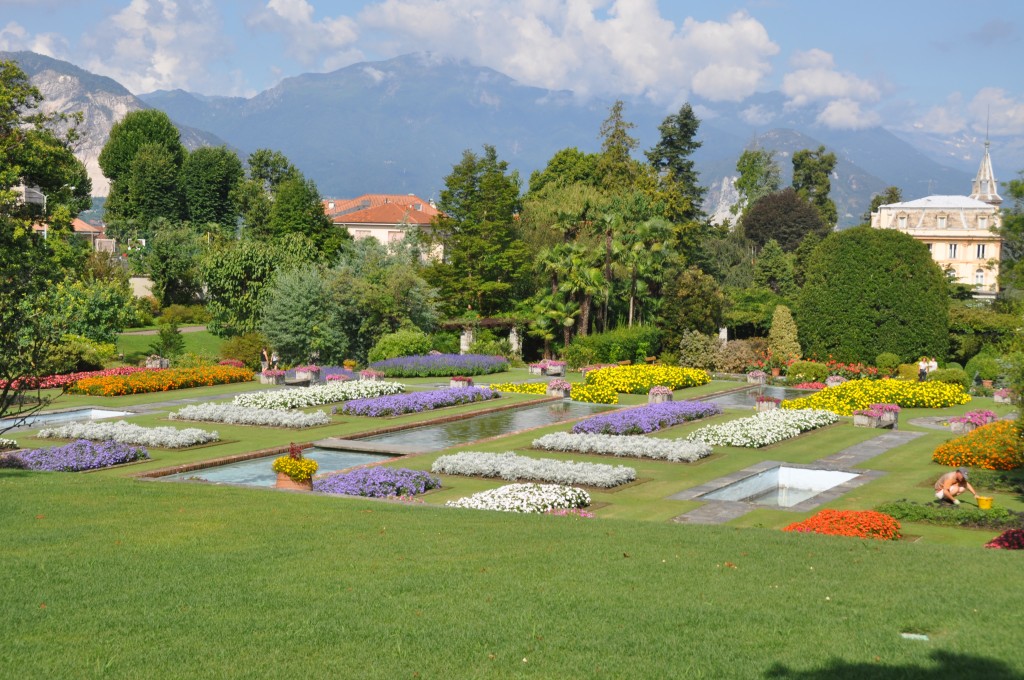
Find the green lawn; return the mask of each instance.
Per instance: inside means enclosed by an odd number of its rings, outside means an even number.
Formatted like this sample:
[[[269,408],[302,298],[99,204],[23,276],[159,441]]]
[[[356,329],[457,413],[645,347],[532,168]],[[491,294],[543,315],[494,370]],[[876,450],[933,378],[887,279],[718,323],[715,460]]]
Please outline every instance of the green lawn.
[[[118,353],[123,353],[125,363],[134,365],[151,354],[150,345],[159,340],[157,335],[130,335],[120,334],[116,344]],[[218,337],[207,331],[199,331],[181,334],[185,344],[184,352],[208,355],[212,357],[219,357],[219,352],[223,339]]]
[[[759,509],[719,528],[668,523],[700,502],[665,500],[674,493],[766,459],[804,464],[883,433],[841,423],[759,451],[721,447],[705,462],[686,464],[529,451],[537,435],[568,428],[564,423],[463,448],[631,465],[642,482],[617,491],[593,491],[597,520],[516,515],[439,508],[445,500],[499,485],[501,481],[444,477],[444,487],[413,505],[209,485],[134,480],[128,476],[165,466],[389,426],[493,407],[491,402],[384,420],[338,416],[332,425],[305,431],[198,424],[221,432],[224,444],[178,452],[154,450],[151,463],[87,474],[50,474],[0,470],[0,540],[5,556],[0,598],[6,622],[0,670],[19,677],[488,677],[589,678],[649,677],[924,678],[943,676],[1014,678],[1024,676],[1024,652],[1019,642],[1021,554],[980,548],[995,532],[905,524],[915,541],[891,543],[788,534],[777,529],[811,514]],[[907,420],[936,412],[904,409],[899,429],[924,431],[925,435],[862,465],[887,474],[825,506],[862,510],[898,498],[931,499],[930,483],[944,469],[930,462],[931,451],[951,434],[909,426]],[[252,383],[119,398],[118,406],[197,396],[218,399],[256,386]],[[410,457],[390,464],[427,470],[440,452]],[[1008,412],[985,398],[941,412],[945,416],[983,407]],[[676,400],[736,386],[733,382],[677,391]],[[168,425],[165,410],[132,418],[141,425]],[[1024,498],[996,493],[996,504],[1024,511]],[[706,423],[680,425],[655,436],[677,438]],[[929,642],[902,639],[901,632],[927,633]],[[508,394],[501,403],[527,402],[535,397]],[[937,611],[943,597],[955,602],[952,613]],[[525,370],[515,368],[505,380],[525,380]],[[624,404],[643,403],[643,396],[625,396]],[[40,445],[27,434],[16,437],[26,445]],[[734,410],[713,422],[747,415]]]

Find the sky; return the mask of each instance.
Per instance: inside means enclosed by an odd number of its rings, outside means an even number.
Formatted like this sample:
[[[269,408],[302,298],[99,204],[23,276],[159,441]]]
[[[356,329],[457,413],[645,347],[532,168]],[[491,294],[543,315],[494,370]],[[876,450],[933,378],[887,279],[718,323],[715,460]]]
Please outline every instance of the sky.
[[[943,135],[972,134],[1024,135],[1024,82],[1019,65],[1024,55],[1024,0],[903,0],[525,0],[0,0],[0,50],[30,50],[71,62],[90,71],[113,78],[136,94],[178,88],[201,94],[251,96],[291,76],[422,51],[494,68],[527,85],[574,91],[579,97],[645,97],[670,109],[695,96],[711,102],[742,102],[758,91],[781,91],[790,108],[814,106],[820,123],[839,130],[878,126]],[[761,113],[751,105],[743,114],[755,126]]]

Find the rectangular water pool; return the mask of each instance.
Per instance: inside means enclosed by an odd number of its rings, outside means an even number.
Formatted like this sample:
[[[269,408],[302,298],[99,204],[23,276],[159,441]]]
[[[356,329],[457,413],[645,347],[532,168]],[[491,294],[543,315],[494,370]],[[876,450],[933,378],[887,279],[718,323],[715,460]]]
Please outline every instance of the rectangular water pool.
[[[701,496],[699,500],[717,500],[740,501],[761,505],[781,507],[792,507],[859,476],[855,473],[831,470],[808,469],[779,466],[756,474]]]
[[[749,388],[734,391],[717,397],[713,397],[707,400],[724,407],[746,407],[753,408],[756,404],[756,397],[762,395],[784,400],[796,399],[814,394],[813,390],[800,390],[776,386],[754,386]]]
[[[213,483],[265,487],[274,487],[277,477],[272,468],[274,459],[283,454],[279,454],[165,476],[158,479],[172,481],[199,480]],[[395,458],[389,455],[330,450],[312,447],[303,450],[303,456],[317,461],[318,467],[317,475],[366,464]]]
[[[91,408],[92,409],[79,409],[49,413],[37,413],[27,418],[24,424],[15,429],[22,429],[78,421],[95,420],[136,415],[133,412]],[[1,422],[13,422],[16,418],[6,418]]]

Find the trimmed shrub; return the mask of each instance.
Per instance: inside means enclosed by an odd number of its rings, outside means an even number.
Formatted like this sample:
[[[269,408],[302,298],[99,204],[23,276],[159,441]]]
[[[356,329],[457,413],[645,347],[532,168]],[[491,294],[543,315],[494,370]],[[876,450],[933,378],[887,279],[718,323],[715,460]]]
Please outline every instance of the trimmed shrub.
[[[953,361],[949,361],[941,368],[951,369],[955,369],[964,370],[963,366],[957,362]]]
[[[250,332],[224,340],[220,348],[220,354],[222,359],[234,359],[242,361],[246,367],[255,370],[259,368],[262,357],[262,350],[269,345],[266,336],[261,333]]]
[[[971,380],[966,372],[960,369],[948,369],[937,369],[928,374],[926,380],[930,382],[940,382],[960,385],[968,390],[971,384]]]
[[[620,328],[609,332],[575,337],[565,351],[565,358],[571,368],[576,368],[596,363],[607,363],[628,360],[635,362],[644,360],[647,356],[656,355],[661,349],[661,336],[659,330],[652,326],[637,325],[630,328]]]
[[[909,380],[916,381],[919,377],[919,369],[917,363],[912,363],[908,364],[900,364],[897,368],[896,377],[901,380]]]
[[[875,366],[880,370],[890,374],[894,372],[900,365],[900,357],[894,353],[888,352],[881,352],[875,359]]]
[[[1024,466],[1024,446],[1018,429],[1012,421],[998,421],[978,428],[965,435],[946,442],[936,448],[932,457],[934,462],[951,467],[965,466],[996,470],[1012,470]]]
[[[51,353],[50,359],[55,372],[60,373],[81,372],[99,370],[108,362],[113,360],[117,355],[116,345],[112,343],[100,343],[79,335],[65,335]]]
[[[768,339],[770,352],[776,357],[785,361],[801,357],[801,348],[797,338],[797,326],[788,307],[781,305],[777,305],[774,311]]]
[[[826,365],[812,361],[796,361],[789,366],[787,370],[787,382],[791,384],[810,382],[824,383],[829,375],[829,370]]]
[[[432,348],[429,336],[418,329],[402,329],[393,333],[385,334],[370,350],[368,354],[368,361],[373,362],[405,356],[428,354]]]
[[[964,370],[968,378],[973,381],[976,373],[981,380],[996,380],[999,376],[1001,372],[998,360],[993,356],[979,354],[969,360],[965,366]]]
[[[720,346],[718,338],[691,330],[683,333],[679,346],[678,365],[709,370],[715,367],[717,356]]]
[[[724,346],[720,348],[717,354],[715,368],[719,371],[731,373],[742,373],[758,359],[758,355],[749,340],[730,340]]]

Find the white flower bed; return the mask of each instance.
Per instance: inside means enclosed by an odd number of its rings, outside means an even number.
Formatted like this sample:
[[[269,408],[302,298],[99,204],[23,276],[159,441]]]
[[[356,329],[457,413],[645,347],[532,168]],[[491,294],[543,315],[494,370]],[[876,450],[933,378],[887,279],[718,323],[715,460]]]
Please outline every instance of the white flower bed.
[[[18,444],[15,440],[0,438],[0,450],[13,449],[18,448]]]
[[[721,424],[705,426],[691,433],[687,438],[692,441],[702,441],[708,444],[756,448],[776,443],[797,436],[803,432],[826,426],[837,422],[839,418],[836,414],[829,411],[812,409],[790,410],[777,409]]]
[[[323,411],[318,411],[311,413],[256,408],[226,404],[208,404],[190,405],[168,415],[171,420],[218,422],[229,424],[295,428],[303,428],[329,424],[332,418]]]
[[[62,426],[40,430],[36,436],[42,438],[77,439],[85,439],[97,441],[111,440],[126,444],[131,444],[162,448],[182,448],[219,441],[219,433],[205,431],[197,428],[179,429],[172,427],[145,427],[122,421],[112,422],[93,422],[71,423]]]
[[[565,509],[585,507],[589,506],[591,501],[589,494],[581,489],[551,484],[512,484],[474,494],[471,496],[446,502],[446,506],[452,507],[524,513],[543,513],[553,509]]]
[[[291,389],[254,392],[240,394],[234,397],[233,403],[238,406],[280,410],[297,409],[356,399],[371,398],[402,393],[405,388],[400,383],[387,381],[332,381],[325,384]]]
[[[501,453],[463,452],[458,454],[439,456],[430,469],[435,473],[470,476],[497,477],[511,481],[528,480],[561,484],[578,484],[608,488],[631,482],[636,479],[636,469],[628,467],[594,463],[540,459],[517,455],[511,452]]]
[[[546,435],[532,442],[532,447],[547,450],[611,455],[622,457],[649,458],[674,462],[694,462],[711,454],[713,449],[708,443],[656,438],[639,435],[612,435],[608,434],[559,432]]]

